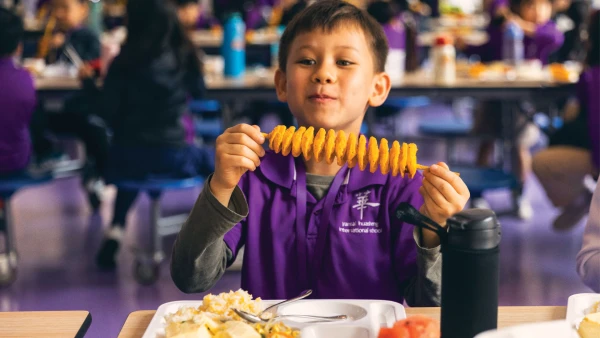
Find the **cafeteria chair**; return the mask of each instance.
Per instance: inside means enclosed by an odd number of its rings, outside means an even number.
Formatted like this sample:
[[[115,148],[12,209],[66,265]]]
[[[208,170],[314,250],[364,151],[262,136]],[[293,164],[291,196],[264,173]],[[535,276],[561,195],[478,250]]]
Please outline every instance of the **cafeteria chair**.
[[[217,140],[215,139],[224,132],[224,129],[221,116],[221,108],[219,102],[215,100],[193,100],[188,106],[194,118],[194,127],[195,135],[201,138],[204,142]]]
[[[160,265],[164,258],[164,254],[162,246],[162,241],[164,237],[178,233],[182,225],[188,217],[188,213],[169,216],[163,216],[161,211],[160,202],[161,195],[164,191],[189,189],[199,187],[204,183],[205,178],[201,176],[178,179],[158,179],[136,180],[126,180],[113,182],[118,189],[138,191],[145,191],[149,196],[151,201],[150,208],[150,245],[144,250],[138,250],[135,254],[135,258],[133,266],[133,274],[137,282],[143,285],[151,285],[159,278],[160,272]]]
[[[0,235],[4,241],[4,250],[0,254],[0,287],[5,287],[10,285],[16,280],[17,274],[17,258],[18,258],[14,234],[14,225],[11,210],[11,203],[12,197],[18,190],[50,182],[54,177],[49,174],[38,176],[31,176],[23,173],[23,175],[4,177],[0,178]]]

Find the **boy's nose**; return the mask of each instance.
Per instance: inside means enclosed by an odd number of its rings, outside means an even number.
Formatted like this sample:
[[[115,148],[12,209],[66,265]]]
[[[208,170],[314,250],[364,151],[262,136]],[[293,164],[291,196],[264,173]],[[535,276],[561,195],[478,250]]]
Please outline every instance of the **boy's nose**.
[[[330,84],[335,82],[335,75],[333,74],[324,67],[322,67],[314,73],[313,78],[312,77],[313,82],[324,84]]]

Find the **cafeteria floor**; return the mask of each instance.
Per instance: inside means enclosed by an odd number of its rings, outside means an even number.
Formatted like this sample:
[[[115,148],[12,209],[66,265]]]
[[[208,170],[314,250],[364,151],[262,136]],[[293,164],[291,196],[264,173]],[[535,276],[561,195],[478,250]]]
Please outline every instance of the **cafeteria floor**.
[[[102,229],[110,220],[115,193],[113,188],[108,189],[107,198],[99,214],[92,215],[82,192],[78,178],[68,178],[35,188],[23,190],[16,195],[13,203],[17,245],[20,255],[18,279],[10,288],[0,290],[0,311],[63,310],[89,310],[92,315],[92,323],[86,337],[116,337],[129,313],[141,309],[156,309],[160,304],[171,301],[201,299],[205,294],[187,295],[176,289],[168,274],[168,264],[164,263],[160,280],[153,287],[139,286],[132,277],[133,248],[140,238],[149,237],[143,225],[147,220],[149,202],[146,196],[139,198],[135,209],[130,214],[125,247],[119,254],[119,267],[115,273],[100,272],[94,265],[94,256],[102,237]],[[525,193],[531,200],[536,215],[529,221],[521,221],[513,217],[502,217],[503,235],[501,250],[500,305],[566,305],[568,295],[590,291],[581,282],[575,271],[575,257],[580,247],[584,221],[571,231],[560,233],[551,231],[551,223],[557,212],[549,203],[536,179],[532,177],[525,187]],[[163,199],[165,212],[173,212],[190,209],[199,190],[167,193]],[[442,143],[419,143],[421,163],[433,163],[444,156]],[[217,293],[240,288],[240,272],[230,271],[210,292]],[[500,191],[486,195],[492,206],[501,209],[507,207],[507,192]],[[172,239],[165,242],[165,247],[171,249]]]

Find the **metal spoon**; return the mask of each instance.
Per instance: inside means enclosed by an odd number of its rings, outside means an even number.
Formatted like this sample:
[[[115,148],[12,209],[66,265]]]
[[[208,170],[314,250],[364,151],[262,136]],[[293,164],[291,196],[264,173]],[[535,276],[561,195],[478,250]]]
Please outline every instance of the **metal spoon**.
[[[324,322],[339,321],[348,319],[347,315],[330,316],[330,317],[323,316],[301,315],[296,315],[290,314],[292,315],[282,315],[271,318],[278,320],[285,318],[293,318],[308,319],[312,319],[311,323],[320,322]],[[249,313],[245,311],[232,308],[232,310],[242,318],[247,321],[253,323],[264,323],[269,321],[262,319],[256,315]]]
[[[257,315],[259,317],[264,320],[268,320],[268,318],[263,318],[263,314],[270,313],[274,316],[276,316],[278,308],[281,306],[303,299],[311,295],[313,290],[309,289],[303,291],[297,296],[295,297],[270,306],[268,307]]]

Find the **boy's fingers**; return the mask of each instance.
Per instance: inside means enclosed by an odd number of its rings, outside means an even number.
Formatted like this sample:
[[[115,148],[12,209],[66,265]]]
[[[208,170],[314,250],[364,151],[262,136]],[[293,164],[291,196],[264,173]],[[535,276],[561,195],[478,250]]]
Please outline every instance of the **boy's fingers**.
[[[260,159],[258,155],[252,149],[247,146],[239,144],[235,144],[230,146],[228,150],[228,154],[231,155],[238,156],[242,156],[249,159],[253,161],[256,166],[260,166]]]
[[[226,154],[223,159],[228,162],[231,163],[236,163],[238,168],[239,167],[244,168],[253,171],[255,171],[257,167],[254,163],[254,162],[247,158],[243,156]]]
[[[447,209],[450,207],[447,198],[435,187],[429,182],[425,179],[423,182],[423,187],[427,193],[428,197],[438,208],[443,209]]]
[[[231,127],[226,130],[226,133],[242,133],[247,135],[252,138],[255,142],[259,144],[263,144],[265,140],[264,136],[260,133],[260,128],[254,127],[247,124],[238,124],[238,125]]]
[[[443,178],[432,174],[428,174],[423,181],[423,183],[427,190],[428,186],[424,183],[429,183],[433,187],[448,201],[453,201],[460,198],[459,194],[453,186]]]
[[[260,156],[264,156],[265,152],[264,148],[258,143],[252,137],[245,133],[227,133],[223,135],[223,141],[228,144],[232,145],[236,144],[246,146]]]
[[[451,186],[453,190],[462,196],[466,196],[469,194],[468,189],[460,177],[447,169],[447,164],[446,166],[444,162],[445,167],[436,164],[431,166],[429,172],[424,171],[424,176],[432,182],[434,186],[438,187],[438,188],[443,194],[445,191],[441,189],[442,182],[434,178],[440,179]]]

